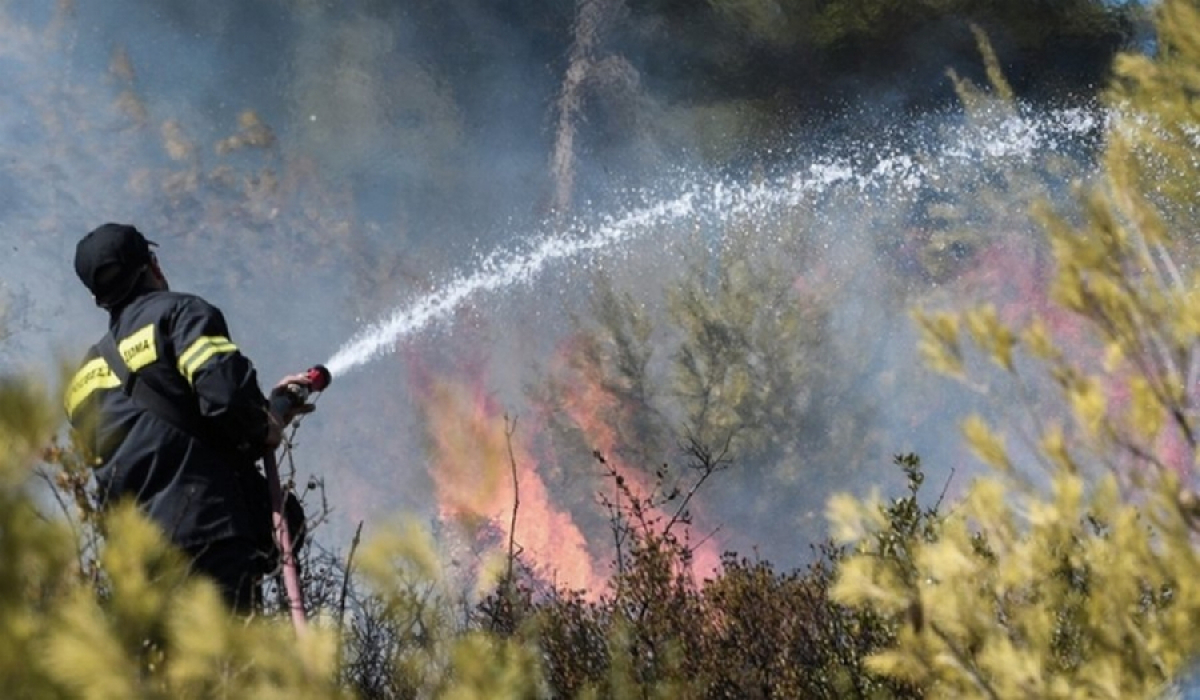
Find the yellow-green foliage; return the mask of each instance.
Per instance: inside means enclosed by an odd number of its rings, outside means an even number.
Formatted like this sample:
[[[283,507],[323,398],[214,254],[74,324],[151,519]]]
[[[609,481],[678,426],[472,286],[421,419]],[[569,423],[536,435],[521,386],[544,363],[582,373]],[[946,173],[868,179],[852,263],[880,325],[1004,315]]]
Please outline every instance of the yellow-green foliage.
[[[39,645],[43,639],[46,613],[63,590],[70,587],[70,567],[73,555],[68,531],[38,518],[27,495],[23,491],[25,484],[23,470],[31,461],[41,438],[46,436],[47,417],[33,389],[0,379],[0,676],[6,687],[14,687],[10,679],[32,688],[43,688],[47,697],[55,697],[53,679],[40,664]]]
[[[1196,102],[1196,92],[1200,87],[1200,41],[1195,28],[1200,27],[1200,10],[1191,2],[1163,2],[1156,7],[1158,55],[1153,58],[1137,55],[1120,56],[1117,61],[1114,90],[1119,106],[1128,111],[1112,141],[1106,164],[1115,184],[1130,196],[1143,192],[1173,200],[1185,208],[1198,200],[1195,183],[1200,176],[1200,164],[1196,159],[1196,125],[1200,118],[1200,107]],[[1150,222],[1138,221],[1143,227]]]
[[[874,671],[924,686],[933,698],[991,697],[1130,698],[1154,696],[1189,659],[1200,639],[1193,621],[1200,610],[1199,559],[1188,522],[1176,505],[1177,482],[1169,479],[1136,504],[1123,500],[1112,474],[1089,486],[1080,476],[1063,472],[1055,477],[1049,495],[1012,490],[996,479],[979,479],[958,509],[943,521],[934,539],[911,542],[912,568],[900,561],[874,555],[873,537],[881,532],[877,508],[848,499],[834,500],[830,512],[841,534],[861,543],[859,554],[844,563],[834,595],[844,603],[872,606],[883,614],[906,614],[910,618],[893,649],[874,655],[868,664]]]
[[[451,616],[454,606],[451,589],[442,576],[442,564],[432,539],[426,531],[412,523],[383,535],[367,546],[362,558],[362,572],[373,586],[373,594],[384,606],[384,620],[393,630],[402,628],[407,636],[393,639],[396,644],[387,661],[388,686],[407,696],[450,698],[454,700],[539,697],[542,684],[539,659],[532,649],[513,640],[456,627]]]
[[[80,575],[75,536],[64,521],[48,518],[37,511],[29,482],[32,466],[55,425],[52,403],[37,390],[6,379],[0,382],[0,579],[0,682],[11,697],[48,698],[222,697],[237,698],[327,698],[340,696],[333,683],[334,636],[317,630],[299,641],[286,621],[246,621],[227,615],[212,584],[186,575],[183,559],[166,545],[159,532],[130,508],[115,509],[105,525],[111,536],[101,556],[108,583],[102,590]]]
[[[1194,495],[1180,482],[1194,477],[1197,443],[1194,403],[1200,332],[1195,303],[1197,280],[1174,260],[1194,254],[1192,205],[1200,182],[1194,156],[1199,115],[1194,100],[1200,81],[1200,5],[1196,0],[1166,0],[1157,8],[1162,50],[1156,58],[1126,57],[1117,63],[1118,80],[1108,95],[1116,113],[1105,151],[1103,183],[1082,194],[1083,214],[1079,222],[1042,210],[1057,264],[1052,299],[1076,319],[1071,344],[1061,344],[1062,318],[1034,320],[1026,329],[1009,329],[989,310],[918,315],[926,354],[934,368],[977,385],[982,372],[970,365],[974,347],[996,362],[1005,380],[1031,389],[1030,367],[1044,368],[1053,392],[1025,392],[1041,422],[1037,451],[1047,472],[1040,487],[1011,452],[1006,439],[977,416],[963,423],[968,444],[998,473],[979,479],[932,537],[911,539],[909,561],[876,556],[886,524],[880,506],[841,496],[830,503],[835,530],[858,549],[843,565],[834,594],[839,600],[910,618],[893,649],[872,657],[873,670],[923,685],[932,697],[1081,697],[1132,698],[1158,695],[1200,650],[1200,557],[1195,545]],[[1045,415],[1054,405],[1063,407],[1058,415]],[[1048,393],[1061,400],[1042,402]]]
[[[243,618],[228,612],[211,582],[189,574],[186,561],[136,509],[126,504],[110,511],[101,525],[107,536],[99,551],[99,567],[85,566],[77,532],[64,519],[39,512],[30,477],[57,422],[53,404],[39,389],[0,377],[0,686],[4,697],[113,699],[146,698],[339,698],[353,695],[339,667],[343,642],[336,627],[317,621],[299,638],[286,616]],[[447,589],[438,576],[439,564],[427,534],[410,527],[365,546],[361,565],[374,586],[367,594],[384,606],[378,625],[421,631],[421,643],[384,648],[404,696],[464,699],[537,697],[541,693],[538,659],[528,646],[476,632],[463,633],[450,626]]]

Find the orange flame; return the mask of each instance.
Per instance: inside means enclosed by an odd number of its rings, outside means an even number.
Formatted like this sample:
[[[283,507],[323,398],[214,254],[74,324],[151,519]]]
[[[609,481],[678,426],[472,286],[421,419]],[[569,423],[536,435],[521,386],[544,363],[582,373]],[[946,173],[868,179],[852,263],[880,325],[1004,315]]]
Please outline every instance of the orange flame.
[[[603,457],[605,463],[627,486],[632,497],[644,502],[654,494],[656,485],[647,470],[635,468],[621,457],[622,448],[628,446],[631,440],[623,437],[621,426],[632,426],[637,419],[635,407],[629,405],[605,386],[600,368],[579,357],[587,357],[589,353],[581,351],[577,339],[564,347],[570,380],[566,382],[561,408],[584,435],[592,449]],[[694,501],[689,507],[692,517],[688,533],[699,533],[704,540],[688,544],[692,549],[691,574],[698,580],[711,576],[720,566],[721,552],[719,543],[713,537],[707,537],[713,528],[705,527],[702,516],[696,512],[702,507]],[[652,515],[665,524],[672,515],[655,508]]]
[[[586,541],[570,514],[555,507],[531,457],[526,434],[511,430],[495,400],[486,394],[480,381],[472,385],[439,378],[428,385],[425,407],[430,445],[432,475],[442,516],[474,528],[487,521],[504,533],[506,542],[512,534],[527,562],[532,562],[535,572],[558,585],[597,593],[603,584],[595,572]],[[515,532],[510,532],[515,495],[519,495]],[[517,489],[514,493],[513,472],[515,468]]]

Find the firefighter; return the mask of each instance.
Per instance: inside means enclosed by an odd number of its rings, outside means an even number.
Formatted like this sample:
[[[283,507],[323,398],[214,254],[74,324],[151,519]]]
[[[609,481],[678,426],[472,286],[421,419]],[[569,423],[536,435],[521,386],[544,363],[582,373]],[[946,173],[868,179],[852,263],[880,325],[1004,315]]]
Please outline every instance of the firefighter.
[[[280,444],[286,424],[312,406],[303,406],[288,415],[274,416],[258,384],[254,365],[234,343],[221,311],[198,296],[171,291],[150,242],[133,226],[109,223],[92,230],[77,243],[75,270],[99,307],[109,312],[109,334],[88,350],[81,368],[70,381],[65,398],[67,414],[81,445],[91,454],[102,506],[127,498],[132,499],[192,561],[193,569],[214,578],[229,606],[241,612],[251,612],[260,600],[259,582],[278,566],[267,487],[256,461]],[[303,511],[289,494],[287,512],[292,534],[303,530]],[[308,384],[305,375],[286,376],[273,391],[291,383]]]

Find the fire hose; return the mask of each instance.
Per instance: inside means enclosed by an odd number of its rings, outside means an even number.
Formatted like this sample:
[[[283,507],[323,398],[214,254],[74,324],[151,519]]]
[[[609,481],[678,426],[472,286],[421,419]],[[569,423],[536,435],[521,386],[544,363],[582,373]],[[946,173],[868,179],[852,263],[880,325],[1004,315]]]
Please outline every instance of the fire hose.
[[[307,627],[303,596],[293,544],[284,509],[284,495],[279,475],[276,454],[270,450],[264,458],[264,466],[271,505],[274,534],[280,554],[285,591],[292,621],[298,635],[303,634]],[[323,391],[331,383],[331,374],[323,365],[317,365],[306,371],[309,384],[290,383],[272,394],[270,404],[271,411],[282,420],[287,414],[307,402],[311,394]]]

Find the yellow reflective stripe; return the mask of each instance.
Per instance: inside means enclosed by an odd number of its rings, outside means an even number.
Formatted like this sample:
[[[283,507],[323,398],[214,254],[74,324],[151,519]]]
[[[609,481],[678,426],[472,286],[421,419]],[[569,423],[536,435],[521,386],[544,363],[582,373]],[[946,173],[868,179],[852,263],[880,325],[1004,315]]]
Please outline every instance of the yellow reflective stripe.
[[[179,357],[179,367],[181,372],[184,372],[187,367],[195,366],[194,361],[199,354],[214,346],[232,345],[228,338],[223,336],[201,336],[190,345]]]
[[[155,335],[155,328],[153,324],[148,324],[130,335],[119,343],[118,347],[120,355],[131,371],[137,371],[156,360],[158,356]]]
[[[192,343],[185,352],[180,355],[178,366],[180,372],[187,380],[189,384],[193,383],[195,373],[214,355],[234,352],[238,348],[225,336],[203,336]]]
[[[213,355],[220,354],[230,353],[237,350],[236,346],[230,342],[218,345],[216,344],[207,346],[195,357],[183,371],[184,376],[190,384],[194,382],[194,375]]]
[[[82,403],[94,392],[98,390],[116,388],[120,386],[120,380],[111,370],[103,358],[94,358],[85,364],[75,375],[69,385],[65,398],[65,405],[68,415],[72,416]]]

